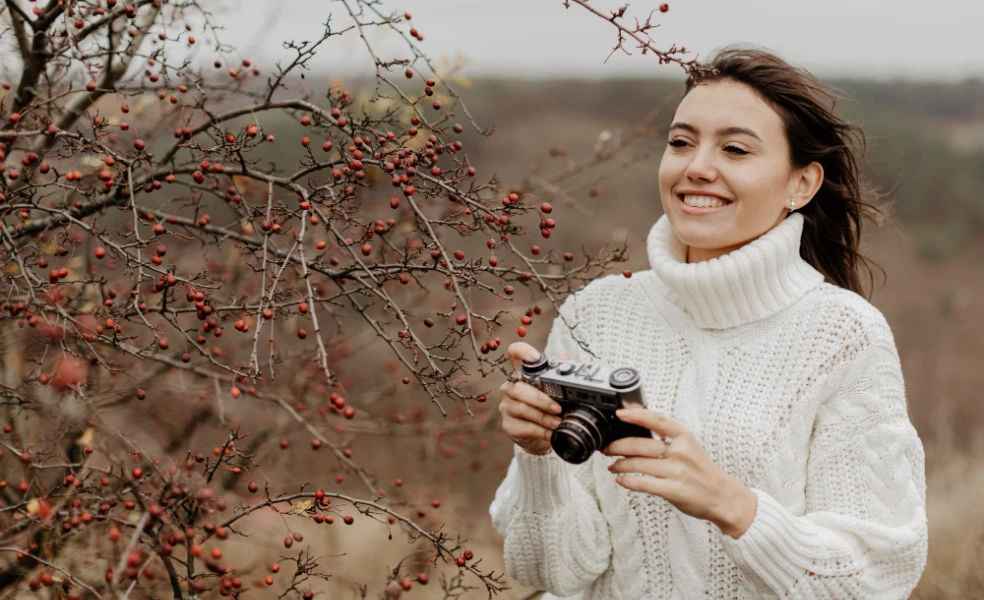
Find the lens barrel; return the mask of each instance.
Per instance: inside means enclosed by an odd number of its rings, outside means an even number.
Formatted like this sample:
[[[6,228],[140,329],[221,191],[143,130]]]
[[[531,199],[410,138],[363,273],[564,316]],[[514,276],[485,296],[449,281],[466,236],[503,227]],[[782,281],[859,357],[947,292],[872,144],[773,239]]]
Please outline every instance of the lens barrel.
[[[597,410],[589,406],[581,406],[564,416],[561,423],[553,432],[551,436],[551,445],[554,451],[564,460],[573,464],[580,464],[588,460],[592,453],[606,446],[609,440],[611,432],[608,420]]]

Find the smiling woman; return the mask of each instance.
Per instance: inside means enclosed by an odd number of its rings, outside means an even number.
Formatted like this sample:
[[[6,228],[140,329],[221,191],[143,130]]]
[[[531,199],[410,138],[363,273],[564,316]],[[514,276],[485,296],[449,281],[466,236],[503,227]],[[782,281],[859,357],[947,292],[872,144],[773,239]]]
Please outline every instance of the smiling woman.
[[[521,582],[547,590],[546,600],[566,595],[587,600],[618,598],[907,598],[919,580],[927,554],[924,446],[908,417],[904,382],[893,334],[883,315],[861,295],[860,220],[879,213],[860,181],[852,139],[865,140],[859,128],[836,117],[831,99],[813,76],[762,50],[733,47],[718,53],[710,63],[718,72],[700,81],[690,80],[673,120],[658,175],[663,214],[646,239],[651,270],[594,280],[563,302],[543,352],[550,359],[566,353],[576,362],[593,362],[583,343],[606,367],[629,367],[641,373],[645,406],[616,413],[619,419],[648,429],[652,436],[618,438],[578,466],[564,462],[546,442],[566,414],[547,415],[545,394],[520,381],[502,388],[503,429],[515,443],[514,458],[489,510],[494,525],[503,536],[506,571]],[[513,360],[536,358],[535,349],[517,342],[508,349]],[[577,324],[577,342],[567,327]]]
[[[879,195],[861,182],[857,159],[865,152],[865,137],[860,127],[846,122],[834,113],[830,96],[816,79],[801,70],[795,79],[789,79],[790,65],[769,54],[731,48],[719,54],[714,63],[720,74],[700,81],[690,80],[668,132],[668,147],[658,170],[663,209],[677,237],[689,247],[688,263],[720,256],[740,247],[777,225],[788,213],[799,209],[804,217],[802,256],[832,283],[862,294],[858,269],[869,265],[858,249],[863,219],[884,216],[876,203]]]

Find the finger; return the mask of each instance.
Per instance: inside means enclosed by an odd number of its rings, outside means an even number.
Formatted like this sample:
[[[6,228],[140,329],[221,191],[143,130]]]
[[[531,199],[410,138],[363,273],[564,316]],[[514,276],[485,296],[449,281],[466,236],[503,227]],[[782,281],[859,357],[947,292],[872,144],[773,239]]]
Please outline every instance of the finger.
[[[616,410],[616,416],[623,422],[640,425],[649,429],[655,432],[661,436],[679,437],[690,431],[687,428],[666,416],[651,410],[642,408],[634,408],[624,409]]]
[[[531,422],[506,416],[503,422],[503,430],[510,438],[519,439],[541,439],[546,441],[550,441],[553,431]]]
[[[508,347],[507,351],[512,364],[514,376],[521,377],[522,364],[523,360],[535,361],[539,358],[540,354],[534,347],[524,342],[514,342]]]
[[[615,473],[643,473],[654,477],[665,478],[670,476],[670,470],[669,463],[658,459],[637,457],[630,457],[617,460],[607,467],[610,472]]]
[[[673,486],[675,485],[672,480],[648,477],[619,475],[615,480],[617,484],[629,490],[643,492],[658,496],[665,498],[672,493]]]
[[[503,410],[504,414],[516,419],[524,420],[530,422],[540,425],[551,430],[555,429],[561,422],[560,417],[543,412],[532,406],[521,402],[512,401],[508,403]]]
[[[539,410],[546,413],[556,414],[560,414],[562,410],[561,406],[550,397],[537,388],[526,382],[518,381],[516,382],[508,382],[509,384],[503,393],[512,399],[530,405]]]
[[[658,458],[662,456],[666,447],[666,443],[661,439],[636,437],[637,436],[629,436],[614,441],[603,449],[602,453],[609,456],[637,456],[654,458]]]

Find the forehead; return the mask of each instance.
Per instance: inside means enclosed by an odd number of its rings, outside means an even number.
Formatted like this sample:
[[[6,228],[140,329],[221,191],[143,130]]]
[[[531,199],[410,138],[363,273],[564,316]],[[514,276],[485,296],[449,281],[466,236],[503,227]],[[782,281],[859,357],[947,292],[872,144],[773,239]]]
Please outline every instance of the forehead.
[[[698,85],[685,96],[677,108],[674,121],[688,123],[697,127],[702,135],[713,135],[714,130],[724,127],[737,126],[752,129],[764,140],[774,139],[783,136],[783,126],[781,118],[775,110],[748,85],[731,81],[716,81],[706,84]]]

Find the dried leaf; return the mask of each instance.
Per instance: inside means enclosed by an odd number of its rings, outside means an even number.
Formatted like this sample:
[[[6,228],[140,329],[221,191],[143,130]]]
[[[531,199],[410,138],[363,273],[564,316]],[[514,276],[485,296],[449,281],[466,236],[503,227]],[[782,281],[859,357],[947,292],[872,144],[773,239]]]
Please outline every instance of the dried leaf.
[[[135,106],[131,109],[135,117],[140,117],[143,112],[147,106],[155,103],[156,101],[154,97],[150,95],[145,95],[139,100]]]
[[[94,437],[94,429],[90,427],[85,430],[75,441],[76,445],[84,446],[89,444],[93,441]]]

